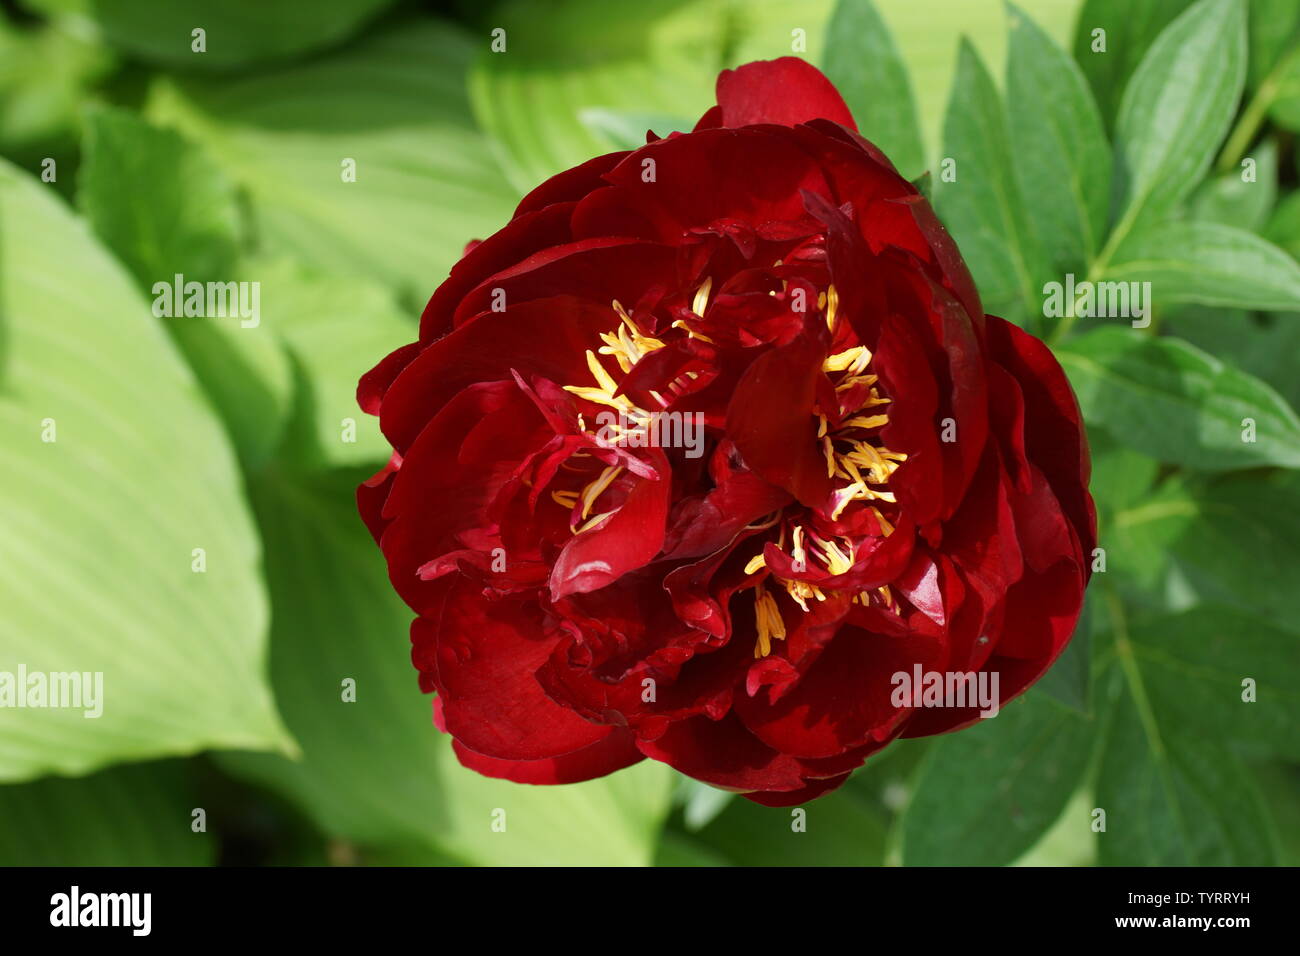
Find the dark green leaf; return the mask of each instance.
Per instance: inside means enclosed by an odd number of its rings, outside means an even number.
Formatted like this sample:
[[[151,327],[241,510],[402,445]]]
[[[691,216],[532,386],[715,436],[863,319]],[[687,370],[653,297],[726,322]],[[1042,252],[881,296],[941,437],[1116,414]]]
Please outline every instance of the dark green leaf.
[[[1206,181],[1191,198],[1189,212],[1192,218],[1256,232],[1267,220],[1277,198],[1277,148],[1271,140],[1263,143],[1255,152],[1236,168]],[[1247,179],[1248,169],[1252,178]]]
[[[210,819],[205,819],[206,832],[193,831],[193,810],[201,808],[187,785],[184,766],[179,760],[114,767],[82,778],[47,777],[29,783],[0,786],[0,866],[203,866],[214,860],[215,837]]]
[[[955,181],[944,181],[942,174],[936,187],[938,211],[956,240],[978,284],[987,310],[1024,325],[1031,316],[1041,314],[1040,283],[1048,269],[1039,243],[1032,235],[1025,204],[1015,177],[1005,109],[992,80],[971,44],[963,42],[944,128],[945,160],[955,162]]]
[[[1007,705],[998,715],[937,742],[927,757],[903,821],[903,860],[906,865],[998,865],[1010,863],[1034,844],[1057,819],[1086,770],[1096,732],[1093,722],[1033,692]]]

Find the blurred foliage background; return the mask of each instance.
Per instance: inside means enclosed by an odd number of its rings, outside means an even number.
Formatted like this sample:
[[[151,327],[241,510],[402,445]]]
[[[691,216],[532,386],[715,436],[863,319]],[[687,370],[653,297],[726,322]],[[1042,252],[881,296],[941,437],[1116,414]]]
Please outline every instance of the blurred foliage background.
[[[105,715],[88,721],[77,711],[0,709],[0,864],[1243,864],[1300,862],[1300,668],[1293,601],[1300,588],[1300,376],[1300,211],[1294,133],[1300,129],[1300,0],[1023,0],[748,0],[443,0],[0,0],[0,670],[104,671]],[[820,65],[840,87],[863,129],[910,178],[921,176],[973,269],[988,307],[1049,338],[1074,382],[1090,425],[1105,559],[1071,650],[1036,688],[994,720],[945,739],[897,743],[808,811],[807,832],[792,832],[790,811],[758,807],[649,763],[581,786],[530,789],[463,771],[436,730],[408,659],[408,619],[353,508],[353,487],[388,457],[376,427],[353,404],[357,375],[413,334],[420,309],[468,240],[495,232],[526,189],[589,156],[689,126],[708,107],[719,68],[794,53]],[[1147,331],[1112,320],[1044,320],[1041,285],[1064,276],[1153,281],[1157,311]],[[188,279],[260,281],[262,322],[152,316],[151,285],[178,272]],[[1241,703],[1242,678],[1258,681],[1258,704]],[[492,29],[506,29],[507,52],[489,51]],[[508,811],[507,832],[490,829],[494,808]],[[1243,418],[1257,422],[1257,441],[1241,441]]]

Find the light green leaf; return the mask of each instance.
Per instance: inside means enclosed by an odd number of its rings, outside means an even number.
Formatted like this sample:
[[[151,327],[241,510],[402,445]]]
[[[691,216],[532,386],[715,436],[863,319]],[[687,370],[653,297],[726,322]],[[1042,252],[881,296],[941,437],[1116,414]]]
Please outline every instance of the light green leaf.
[[[158,292],[168,289],[173,316],[162,319],[221,412],[243,463],[255,467],[269,455],[282,434],[292,397],[291,367],[278,341],[260,323],[260,314],[246,318],[236,307],[242,300],[234,294],[200,316],[183,314],[182,299],[174,293],[178,275],[184,289],[190,282],[226,284],[244,279],[233,272],[241,233],[234,186],[203,152],[171,130],[151,126],[128,111],[98,107],[88,112],[78,193],[79,205],[98,235],[136,277],[138,286],[156,302]],[[250,284],[246,301],[252,304]]]
[[[46,772],[83,774],[110,762],[192,752],[212,746],[290,747],[262,675],[267,606],[259,572],[260,552],[230,448],[197,385],[127,275],[48,189],[0,161],[0,306],[4,335],[3,389],[0,396],[0,494],[5,516],[0,541],[0,672],[103,672],[102,716],[87,720],[82,709],[0,709],[0,781],[24,780]],[[205,552],[206,572],[191,570],[199,547]]]
[[[415,339],[417,332],[415,318],[408,318],[387,289],[360,279],[314,273],[286,260],[255,260],[245,266],[246,275],[257,278],[263,290],[264,322],[290,350],[299,380],[298,404],[280,457],[296,467],[380,465],[391,455],[391,447],[379,431],[377,419],[360,411],[355,394],[359,378],[389,353]]]
[[[13,26],[5,19],[0,19],[0,146],[9,151],[46,146],[70,133],[76,124],[78,107],[91,87],[109,73],[116,63],[112,54],[85,36],[53,24],[23,29]]]
[[[1160,220],[1201,181],[1234,116],[1244,83],[1246,55],[1245,13],[1243,0],[1200,0],[1167,27],[1150,47],[1124,92],[1116,127],[1115,166],[1119,220],[1108,243],[1118,245],[1135,226]]]
[[[338,43],[392,4],[393,0],[315,0],[308,16],[289,5],[260,2],[256,0],[223,0],[215,5],[204,0],[170,0],[161,4],[148,0],[37,0],[37,6],[56,9],[75,8],[111,43],[130,55],[169,67],[197,70],[231,69],[297,55]],[[194,29],[203,29],[205,52],[195,52]]]
[[[718,816],[737,795],[731,792],[720,790],[702,782],[683,776],[678,779],[678,798],[683,802],[683,821],[688,831],[699,830]]]
[[[1179,302],[1273,311],[1300,311],[1300,264],[1283,250],[1254,234],[1232,226],[1194,220],[1165,222],[1131,233],[1115,253],[1101,275],[1101,280],[1131,283],[1152,283],[1148,306],[1164,307]]]
[[[512,183],[523,193],[556,173],[625,145],[624,138],[582,122],[591,110],[692,117],[691,124],[711,105],[724,39],[726,4],[711,0],[686,6],[673,0],[653,0],[623,7],[612,17],[604,0],[570,0],[544,5],[514,0],[499,9],[493,23],[505,30],[506,51],[492,52],[488,34],[475,39],[479,57],[471,73],[470,92],[478,121],[502,145],[503,159]]]
[[[258,754],[222,754],[223,767],[287,793],[329,832],[366,845],[418,844],[476,864],[543,864],[636,865],[650,863],[655,836],[669,805],[673,773],[665,766],[647,762],[603,779],[561,787],[534,787],[483,777],[458,765],[447,739],[432,724],[430,698],[420,693],[410,660],[409,627],[412,614],[391,591],[382,558],[355,513],[353,490],[361,472],[298,478],[271,474],[254,484],[255,505],[266,537],[268,577],[273,599],[272,675],[288,723],[301,738],[304,756],[300,762]],[[355,703],[342,700],[343,680],[355,680]],[[493,831],[493,811],[505,810],[506,832]]]
[[[1300,419],[1270,386],[1177,339],[1151,337],[1127,328],[1100,328],[1068,343],[1056,353],[1070,378],[1087,421],[1102,426],[1117,440],[1156,459],[1204,471],[1222,471],[1271,464],[1300,468]],[[1243,440],[1248,436],[1246,418],[1254,421],[1254,441]]]
[[[422,303],[461,256],[465,242],[494,233],[509,219],[518,196],[505,183],[469,113],[463,75],[473,51],[472,41],[452,26],[420,18],[374,32],[347,49],[300,66],[220,80],[160,81],[152,90],[147,114],[155,121],[175,126],[206,148],[228,174],[249,192],[257,237],[265,253],[293,255],[320,271],[389,282],[414,302]],[[355,163],[355,181],[346,181],[350,161]]]
[[[1036,843],[1057,819],[1085,772],[1096,733],[1094,722],[1031,691],[1005,707],[998,715],[938,741],[927,756],[903,822],[903,860],[906,865],[1003,865],[1011,862]]]
[[[1097,804],[1106,814],[1106,830],[1098,834],[1099,862],[1104,865],[1153,866],[1196,865],[1268,865],[1275,861],[1271,821],[1242,761],[1213,739],[1186,733],[1169,715],[1152,710],[1140,664],[1132,663],[1123,682],[1116,677],[1118,701],[1107,734],[1099,773]]]
[[[988,72],[971,44],[962,42],[956,78],[944,125],[945,155],[955,163],[955,181],[940,181],[936,186],[938,211],[960,248],[976,281],[987,310],[1023,325],[1033,316],[1041,314],[1042,302],[1038,291],[1048,268],[1038,240],[1033,235],[1014,170],[1005,108]]]
[[[1011,142],[1022,193],[1033,198],[1027,205],[1030,219],[1056,267],[1063,270],[1090,265],[1104,239],[1108,211],[1111,165],[1110,149],[1097,107],[1080,69],[1033,21],[1012,5],[1012,28],[1007,60],[1007,92]]]
[[[1286,52],[1300,36],[1300,0],[1252,0],[1249,4],[1249,48],[1250,52],[1249,83],[1252,89],[1259,88]]]
[[[630,150],[638,148],[646,143],[647,132],[653,131],[658,137],[665,137],[674,132],[690,132],[696,121],[678,116],[620,111],[594,107],[581,110],[578,115],[580,120],[593,135],[607,139],[615,148]]]
[[[914,98],[906,69],[887,27],[872,0],[839,0],[827,28],[823,58],[825,74],[836,86],[852,113],[861,133],[883,151],[907,179],[920,175],[926,168]]]
[[[204,866],[214,861],[216,836],[208,820],[206,832],[194,832],[192,811],[199,805],[188,785],[185,765],[178,760],[115,767],[81,778],[46,777],[32,782],[0,786],[0,866]]]

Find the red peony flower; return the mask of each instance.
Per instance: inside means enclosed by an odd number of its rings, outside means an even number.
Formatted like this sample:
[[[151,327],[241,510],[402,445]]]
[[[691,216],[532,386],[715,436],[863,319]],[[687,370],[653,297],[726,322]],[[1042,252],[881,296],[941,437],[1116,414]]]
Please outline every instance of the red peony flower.
[[[766,805],[791,805],[831,790],[891,739],[947,732],[978,719],[975,697],[899,695],[900,675],[994,675],[998,705],[1037,680],[1067,645],[1080,609],[1096,535],[1088,453],[1074,395],[1045,344],[982,309],[971,275],[925,199],[860,135],[836,90],[815,68],[790,57],[721,73],[715,105],[692,131],[596,158],[552,178],[526,196],[505,228],[468,249],[424,309],[418,341],[396,350],[360,381],[359,398],[396,449],[390,464],[358,489],[359,507],[387,560],[393,586],[417,614],[411,637],[422,690],[436,692],[435,719],[465,765],[488,775],[534,784],[584,781],[649,757]]]

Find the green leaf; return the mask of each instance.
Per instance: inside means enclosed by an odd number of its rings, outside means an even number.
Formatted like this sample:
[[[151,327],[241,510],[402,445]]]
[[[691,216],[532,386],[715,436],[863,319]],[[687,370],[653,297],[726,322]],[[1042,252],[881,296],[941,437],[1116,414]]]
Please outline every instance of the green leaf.
[[[88,111],[85,124],[85,159],[79,174],[78,205],[99,236],[133,273],[142,287],[149,290],[156,281],[170,281],[176,271],[201,282],[228,276],[237,255],[239,226],[234,187],[201,151],[186,143],[175,131],[156,128],[126,110],[99,106]],[[140,201],[147,190],[148,202]]]
[[[1012,27],[1007,63],[1007,92],[1011,142],[1022,192],[1034,200],[1027,207],[1036,233],[1042,239],[1054,265],[1061,269],[1090,265],[1103,240],[1107,223],[1111,167],[1110,148],[1096,104],[1077,65],[1023,11],[1011,6]]]
[[[1300,720],[1300,637],[1242,609],[1205,604],[1181,613],[1133,623],[1130,636],[1132,652],[1141,671],[1150,705],[1181,737],[1211,739],[1230,745],[1243,756],[1300,759],[1300,737],[1294,731]],[[1243,701],[1243,681],[1254,681],[1254,702]]]
[[[941,181],[936,187],[938,212],[956,240],[978,284],[986,309],[1023,325],[1033,316],[1041,314],[1040,283],[1048,268],[1038,241],[1033,237],[1024,202],[1015,176],[1005,108],[990,76],[972,45],[962,42],[956,77],[944,125],[945,159],[955,162],[955,181]]]
[[[861,133],[881,149],[906,178],[919,176],[926,168],[915,103],[907,71],[891,35],[872,0],[839,0],[827,28],[823,58],[825,74],[836,86],[852,113]]]
[[[593,135],[606,139],[618,149],[633,150],[645,144],[647,132],[653,131],[658,137],[665,137],[674,132],[690,132],[696,121],[667,114],[642,113],[598,108],[588,108],[580,111],[578,115],[580,120]]]
[[[1300,264],[1277,246],[1246,230],[1213,222],[1173,221],[1147,227],[1129,235],[1103,270],[1101,281],[1152,283],[1148,305],[1163,306],[1181,302],[1272,311],[1300,311]]]
[[[289,6],[249,0],[223,0],[218,5],[199,0],[170,0],[162,5],[148,0],[76,0],[74,5],[110,43],[133,56],[169,67],[198,70],[231,69],[306,53],[340,42],[391,4],[394,0],[315,0],[308,17]],[[206,52],[194,52],[192,31],[203,28]],[[60,9],[70,6],[67,0],[38,0],[37,6]]]
[[[1270,820],[1243,762],[1215,740],[1184,733],[1177,722],[1151,708],[1140,664],[1131,664],[1116,690],[1118,700],[1106,738],[1098,781],[1097,804],[1106,814],[1106,830],[1099,834],[1099,862],[1104,865],[1153,866],[1192,865],[1267,865],[1275,861]]]
[[[486,31],[475,43],[480,54],[469,79],[474,111],[483,127],[500,143],[508,176],[517,189],[525,192],[556,173],[626,145],[625,139],[582,121],[593,110],[692,117],[691,125],[713,102],[713,90],[723,46],[726,17],[725,4],[709,1],[685,6],[676,0],[652,0],[623,7],[612,17],[604,0],[570,0],[544,5],[515,0],[500,7],[492,24],[505,30],[505,52],[492,52]]]
[[[206,154],[171,130],[154,127],[125,110],[98,107],[87,113],[84,160],[79,177],[78,204],[100,238],[134,274],[141,290],[155,298],[164,287],[171,291],[180,275],[182,283],[232,282],[240,235],[235,188]],[[181,298],[172,294],[173,317],[162,318],[220,411],[243,462],[255,466],[266,458],[279,440],[289,411],[292,387],[290,366],[275,336],[260,326],[260,316],[242,318],[231,299],[228,315],[183,316]],[[239,278],[256,284],[256,277]]]
[[[1032,692],[1006,706],[998,715],[938,741],[927,756],[903,821],[903,858],[906,865],[1003,865],[1011,862],[1036,843],[1058,818],[1082,778],[1096,733],[1093,722]]]
[[[1300,359],[1300,323],[1294,313],[1261,315],[1210,307],[1194,306],[1178,309],[1169,315],[1166,327],[1199,348],[1267,382],[1295,409],[1300,403],[1300,377],[1295,376],[1295,368]]]
[[[1251,0],[1249,7],[1249,85],[1253,90],[1260,86],[1300,35],[1300,0]]]
[[[194,832],[192,812],[198,805],[188,786],[184,764],[178,760],[115,767],[78,779],[47,777],[33,782],[0,786],[0,866],[203,866],[214,862],[216,841],[212,832]]]
[[[279,457],[294,467],[380,465],[389,458],[392,449],[379,430],[377,418],[361,413],[355,395],[359,378],[391,351],[416,339],[416,322],[407,316],[387,289],[361,279],[315,273],[286,260],[256,260],[246,265],[246,274],[260,282],[266,307],[265,323],[291,353],[299,384],[298,403]]]
[[[796,808],[768,808],[744,799],[733,800],[722,813],[693,836],[705,847],[736,865],[747,866],[858,866],[879,865],[884,859],[887,818],[861,794],[845,785],[832,793]]]
[[[1069,708],[1084,716],[1091,715],[1091,678],[1093,601],[1090,595],[1085,595],[1085,602],[1073,635],[1069,644],[1036,685],[1037,691],[1049,697],[1058,704]]]
[[[1236,605],[1254,615],[1268,618],[1276,627],[1296,631],[1293,596],[1300,587],[1300,518],[1294,506],[1300,491],[1300,475],[1286,472],[1268,475],[1253,473],[1168,485],[1151,502],[1138,505],[1117,515],[1116,527],[1140,548],[1148,541],[1162,554],[1171,554],[1201,601]]]
[[[189,752],[214,746],[290,747],[262,676],[266,613],[257,542],[230,449],[191,375],[123,271],[49,190],[0,162],[0,263],[5,361],[0,399],[0,497],[6,517],[0,539],[0,672],[103,672],[103,716],[87,720],[80,709],[0,709],[0,780],[23,780],[45,772],[83,774],[109,762]],[[206,552],[206,572],[192,571],[196,547]]]
[[[299,762],[261,754],[220,754],[224,768],[287,793],[330,833],[372,846],[421,845],[470,863],[630,865],[650,862],[655,835],[669,806],[672,771],[650,761],[603,779],[560,787],[534,787],[486,778],[459,766],[445,737],[432,725],[430,698],[420,693],[410,660],[409,627],[412,614],[391,591],[382,559],[355,512],[354,487],[359,475],[331,473],[308,477],[268,474],[254,484],[254,500],[266,540],[268,577],[273,600],[272,676],[287,722],[300,737],[304,756]],[[493,832],[493,811],[506,811],[506,832]],[[355,680],[355,702],[343,701],[343,680]]]
[[[47,146],[69,134],[75,126],[78,108],[92,86],[106,76],[116,64],[112,54],[78,31],[61,29],[61,23],[26,29],[14,28],[6,19],[0,19],[0,146],[7,151]]]
[[[506,184],[469,112],[463,75],[473,51],[472,41],[455,28],[429,19],[404,21],[370,35],[345,50],[290,69],[268,71],[220,80],[158,81],[151,93],[147,113],[153,120],[176,127],[204,147],[249,194],[256,233],[264,253],[293,255],[319,271],[386,282],[421,304],[460,255],[467,240],[493,234],[510,218],[517,196]],[[346,181],[350,161],[355,161],[355,182]]]
[[[1294,191],[1287,195],[1278,205],[1268,220],[1263,230],[1264,237],[1281,247],[1294,258],[1300,257],[1300,191]]]
[[[1300,468],[1300,420],[1282,398],[1266,384],[1175,338],[1153,338],[1130,329],[1100,328],[1070,342],[1056,353],[1073,385],[1087,421],[1104,427],[1117,440],[1160,460],[1204,471],[1220,471],[1272,464]],[[1249,442],[1246,419],[1254,420],[1255,440]]]
[[[678,799],[683,803],[683,821],[687,831],[696,831],[705,826],[719,815],[730,803],[736,794],[718,789],[702,782],[683,776],[678,780]]]
[[[1108,129],[1112,129],[1122,96],[1130,78],[1161,31],[1192,4],[1193,0],[1145,0],[1137,4],[1129,0],[1084,0],[1078,16],[1073,52],[1090,84]],[[1105,50],[1094,50],[1096,30],[1105,30]]]
[[[1226,225],[1254,232],[1260,229],[1268,218],[1277,198],[1277,148],[1270,139],[1264,143],[1235,169],[1206,181],[1193,195],[1189,204],[1189,214],[1194,219]],[[1251,170],[1253,178],[1246,180],[1247,169]]]
[[[1109,245],[1118,245],[1135,226],[1160,220],[1201,181],[1235,113],[1245,79],[1246,43],[1244,4],[1239,0],[1200,0],[1163,30],[1146,54],[1124,92],[1116,125],[1116,179],[1119,219]]]

